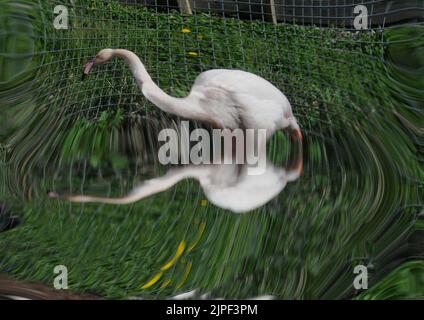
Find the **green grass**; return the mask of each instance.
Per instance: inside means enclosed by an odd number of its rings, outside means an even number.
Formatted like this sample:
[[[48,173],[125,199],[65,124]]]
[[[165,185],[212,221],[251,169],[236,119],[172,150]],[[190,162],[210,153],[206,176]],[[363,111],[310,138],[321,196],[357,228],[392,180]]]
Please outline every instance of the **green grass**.
[[[33,12],[35,33],[39,36],[33,46],[38,53],[32,61],[34,80],[31,102],[9,103],[9,111],[0,111],[0,122],[11,112],[15,115],[6,129],[0,129],[0,140],[5,147],[0,174],[0,190],[4,200],[12,204],[25,220],[21,227],[0,235],[0,268],[17,278],[53,283],[55,265],[62,264],[68,266],[70,290],[94,292],[109,298],[139,296],[150,298],[165,297],[195,288],[223,297],[246,297],[261,294],[273,294],[281,298],[338,298],[355,295],[352,285],[354,265],[372,263],[370,290],[364,298],[383,298],[373,279],[380,279],[392,252],[408,239],[414,230],[420,197],[416,182],[423,178],[423,170],[418,164],[418,143],[415,139],[414,125],[418,127],[419,112],[410,106],[421,99],[416,90],[409,92],[407,101],[397,99],[406,95],[392,81],[400,72],[396,63],[383,60],[400,38],[415,41],[420,31],[388,30],[383,33],[351,33],[340,30],[224,19],[207,15],[183,16],[176,12],[156,13],[141,7],[132,8],[92,0],[88,6],[71,11],[71,29],[53,30],[50,23],[52,3],[43,2],[41,10]],[[127,67],[119,60],[100,67],[83,83],[80,78],[83,64],[105,46],[131,49],[139,55],[154,79],[169,94],[180,96],[187,94],[196,76],[202,71],[212,68],[238,68],[258,74],[271,81],[288,96],[306,137],[306,174],[267,205],[248,214],[238,215],[216,208],[211,204],[199,206],[204,195],[195,181],[183,181],[172,189],[129,206],[79,205],[45,199],[48,190],[122,195],[140,180],[164,173],[166,169],[156,165],[157,133],[161,128],[175,125],[179,120],[164,114],[144,99]],[[286,159],[287,138],[280,132],[269,144],[268,152],[271,160],[281,166]],[[178,261],[151,287],[143,288],[175,254],[180,244],[187,245]],[[397,286],[397,278],[388,276],[379,286]],[[400,116],[408,120],[411,126],[399,122]],[[187,250],[192,243],[198,243],[192,251]]]

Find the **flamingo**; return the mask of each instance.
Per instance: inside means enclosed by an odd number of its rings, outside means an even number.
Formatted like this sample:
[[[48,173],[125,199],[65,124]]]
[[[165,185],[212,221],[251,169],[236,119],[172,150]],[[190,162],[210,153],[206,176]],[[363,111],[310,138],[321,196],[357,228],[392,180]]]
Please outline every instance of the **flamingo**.
[[[220,69],[214,69],[203,72],[196,78],[189,95],[183,98],[178,98],[170,96],[157,86],[150,76],[145,67],[137,55],[131,51],[123,49],[107,49],[102,50],[89,62],[85,65],[83,76],[88,75],[94,66],[105,63],[115,57],[123,58],[129,66],[137,83],[145,97],[164,112],[170,113],[185,118],[210,123],[216,128],[227,129],[245,128],[256,129],[266,129],[268,140],[276,130],[283,129],[287,130],[291,136],[301,143],[302,133],[286,96],[277,88],[268,81],[257,75],[240,70]]]

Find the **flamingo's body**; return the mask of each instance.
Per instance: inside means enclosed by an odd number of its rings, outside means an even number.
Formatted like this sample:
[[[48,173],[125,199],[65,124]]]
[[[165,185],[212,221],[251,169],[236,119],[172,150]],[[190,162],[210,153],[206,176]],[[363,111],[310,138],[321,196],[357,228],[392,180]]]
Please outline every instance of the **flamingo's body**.
[[[297,123],[292,114],[290,103],[283,93],[265,79],[251,73],[239,70],[216,69],[201,73],[196,79],[189,95],[186,99],[195,105],[201,106],[202,112],[207,114],[213,122],[217,124],[219,127],[232,129],[239,128],[256,128],[267,129],[267,137],[270,137],[277,129],[284,128],[291,126],[296,130],[298,129]]]

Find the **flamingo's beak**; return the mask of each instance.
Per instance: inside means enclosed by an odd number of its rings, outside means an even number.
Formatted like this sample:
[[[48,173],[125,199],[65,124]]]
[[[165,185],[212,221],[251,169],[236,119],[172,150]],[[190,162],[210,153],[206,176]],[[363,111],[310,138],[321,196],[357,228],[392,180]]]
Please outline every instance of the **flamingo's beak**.
[[[94,59],[87,63],[84,67],[83,76],[83,80],[87,74],[88,75],[95,64],[96,63],[96,59],[94,57]]]

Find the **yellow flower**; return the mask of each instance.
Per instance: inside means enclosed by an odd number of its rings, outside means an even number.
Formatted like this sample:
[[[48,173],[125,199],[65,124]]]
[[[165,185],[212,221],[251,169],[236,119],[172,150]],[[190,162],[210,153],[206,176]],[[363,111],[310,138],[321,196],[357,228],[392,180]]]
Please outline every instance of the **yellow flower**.
[[[199,55],[197,52],[190,51],[189,53],[188,51],[188,55],[193,56],[195,57]]]
[[[183,33],[190,33],[191,31],[191,30],[187,28],[184,28],[180,31]]]
[[[169,269],[171,266],[175,264],[175,263],[183,253],[185,249],[186,245],[186,243],[185,241],[181,241],[173,258],[161,268],[161,271],[165,271]]]
[[[142,289],[146,289],[152,286],[162,277],[163,273],[164,272],[161,272],[156,275],[149,281],[144,285],[143,284]]]

